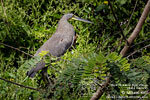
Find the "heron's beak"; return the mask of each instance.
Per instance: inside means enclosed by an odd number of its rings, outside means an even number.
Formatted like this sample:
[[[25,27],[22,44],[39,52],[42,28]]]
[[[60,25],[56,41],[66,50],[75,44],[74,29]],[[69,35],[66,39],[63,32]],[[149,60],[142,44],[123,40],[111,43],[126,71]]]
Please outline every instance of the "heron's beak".
[[[74,16],[70,19],[81,21],[88,23],[94,24],[93,23],[93,22],[80,18],[76,16]]]

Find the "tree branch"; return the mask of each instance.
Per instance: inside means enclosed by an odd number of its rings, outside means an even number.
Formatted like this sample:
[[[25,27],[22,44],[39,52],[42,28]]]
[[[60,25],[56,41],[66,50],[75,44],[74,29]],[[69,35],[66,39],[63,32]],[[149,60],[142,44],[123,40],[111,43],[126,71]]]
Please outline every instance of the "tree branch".
[[[108,75],[107,79],[106,77],[106,82],[100,87],[97,89],[96,93],[94,93],[90,100],[98,100],[103,94],[106,88],[106,86],[107,88],[110,82],[110,77],[112,76]]]
[[[150,10],[150,0],[148,0],[148,1],[141,16],[138,23],[135,28],[133,32],[128,39],[128,41],[129,45],[126,44],[120,53],[122,56],[125,56],[128,51],[129,51],[130,47],[130,46],[136,38],[141,30],[142,26],[143,25],[146,18]]]
[[[1,44],[5,46],[13,49],[23,53],[31,57],[33,57],[33,55],[31,55],[25,52],[20,50],[20,49],[14,47],[3,43],[0,43]]]
[[[41,91],[39,90],[28,86],[24,86],[24,85],[13,82],[0,77],[0,80],[2,80],[9,83],[22,87],[27,88],[32,90]]]

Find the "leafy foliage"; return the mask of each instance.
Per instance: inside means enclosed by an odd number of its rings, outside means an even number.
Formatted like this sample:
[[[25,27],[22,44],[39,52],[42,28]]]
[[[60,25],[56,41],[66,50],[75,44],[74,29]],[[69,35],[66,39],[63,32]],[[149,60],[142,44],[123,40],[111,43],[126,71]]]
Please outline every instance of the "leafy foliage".
[[[121,58],[121,56],[118,56],[117,53],[112,53],[105,57],[101,52],[99,54],[93,53],[88,53],[88,54],[81,57],[81,56],[77,58],[73,58],[70,62],[64,64],[63,66],[68,66],[59,74],[61,75],[58,75],[56,83],[51,86],[50,86],[53,91],[54,88],[54,99],[64,99],[64,100],[76,98],[77,99],[85,98],[86,95],[86,99],[91,97],[92,93],[94,93],[96,88],[99,86],[98,84],[105,81],[105,77],[107,76],[107,71],[112,70],[114,67],[118,67],[119,68],[118,72],[122,71],[125,72],[127,68],[129,70],[130,65],[125,58]],[[125,66],[123,67],[127,67],[122,70],[122,67],[120,67],[124,65],[128,65],[129,66]],[[116,64],[114,65],[110,64],[109,62],[112,62]],[[113,74],[114,76],[118,76],[118,73]],[[116,72],[116,69],[112,71]],[[113,68],[111,68],[112,66]],[[50,89],[49,91],[51,91]],[[113,55],[115,56],[112,56]],[[117,62],[114,62],[115,61]],[[68,97],[69,95],[69,98]]]
[[[99,85],[103,83],[108,74],[112,75],[110,84],[139,84],[150,85],[150,77],[149,79],[150,72],[150,68],[149,47],[141,52],[134,55],[128,60],[120,56],[116,53],[109,53],[112,51],[119,52],[124,45],[120,32],[120,28],[116,27],[116,23],[108,4],[106,0],[63,0],[25,0],[21,1],[13,0],[1,0],[0,7],[0,43],[4,43],[13,47],[15,47],[30,54],[34,54],[37,49],[55,32],[59,18],[66,13],[73,13],[78,16],[92,21],[94,22],[94,25],[86,24],[81,22],[73,21],[69,21],[73,25],[78,36],[75,47],[74,47],[63,56],[62,56],[60,61],[56,61],[56,59],[53,60],[57,62],[49,61],[54,59],[45,58],[48,68],[48,74],[52,84],[49,85],[47,81],[45,82],[43,78],[40,75],[35,78],[31,79],[26,77],[26,72],[39,61],[40,61],[40,57],[29,59],[32,58],[23,53],[17,51],[13,49],[0,44],[0,76],[9,80],[29,86],[46,90],[49,92],[44,92],[40,93],[36,91],[31,90],[22,88],[6,82],[0,80],[0,99],[44,99],[47,97],[54,99],[66,99],[74,98],[80,100],[85,100],[89,99],[99,86]],[[131,20],[128,19],[132,13],[136,0],[115,0],[117,1],[112,1],[114,10],[122,29],[123,29],[126,36],[130,34],[135,26],[140,16],[147,1],[142,1],[138,0],[137,6]],[[110,95],[123,95],[121,91],[128,91],[128,87],[116,86],[109,86],[108,88],[102,97],[102,100],[108,99],[107,96]],[[150,28],[149,17],[148,17],[143,27],[138,39],[135,40],[135,44],[144,40],[148,39],[150,37],[149,32]],[[131,52],[144,46],[150,43],[148,41],[138,45],[136,45],[131,48]],[[128,21],[130,26],[127,27]],[[129,94],[125,94],[126,96]]]

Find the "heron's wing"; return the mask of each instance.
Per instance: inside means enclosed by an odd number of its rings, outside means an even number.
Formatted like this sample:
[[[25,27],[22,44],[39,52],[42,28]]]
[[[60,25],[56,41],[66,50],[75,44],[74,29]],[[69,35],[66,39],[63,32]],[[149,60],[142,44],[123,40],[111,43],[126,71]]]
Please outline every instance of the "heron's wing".
[[[73,37],[75,36],[64,36],[66,37],[59,35],[53,35],[52,37],[41,46],[41,48],[39,48],[35,55],[36,56],[42,51],[48,51],[54,56],[58,56],[58,57],[64,54],[68,48],[72,45],[73,41]]]
[[[55,56],[59,56],[58,57],[62,55],[66,52],[69,47],[71,47],[71,46],[73,42],[73,36],[60,36],[58,38],[58,36],[52,39],[53,42],[50,48],[50,44],[49,46],[50,50],[49,48],[51,54]],[[51,48],[52,47],[54,48]]]

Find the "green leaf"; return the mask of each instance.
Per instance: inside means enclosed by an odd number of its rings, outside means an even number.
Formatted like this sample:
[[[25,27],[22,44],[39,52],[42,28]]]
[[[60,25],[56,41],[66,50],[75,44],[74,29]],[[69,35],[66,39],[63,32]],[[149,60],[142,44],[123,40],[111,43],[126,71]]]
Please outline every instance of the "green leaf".
[[[5,46],[4,45],[0,45],[0,48],[5,48]]]
[[[96,11],[98,12],[104,9],[106,9],[107,6],[104,4],[102,4],[96,7]]]
[[[117,2],[121,5],[125,4],[127,1],[128,0],[119,0],[115,1]]]

